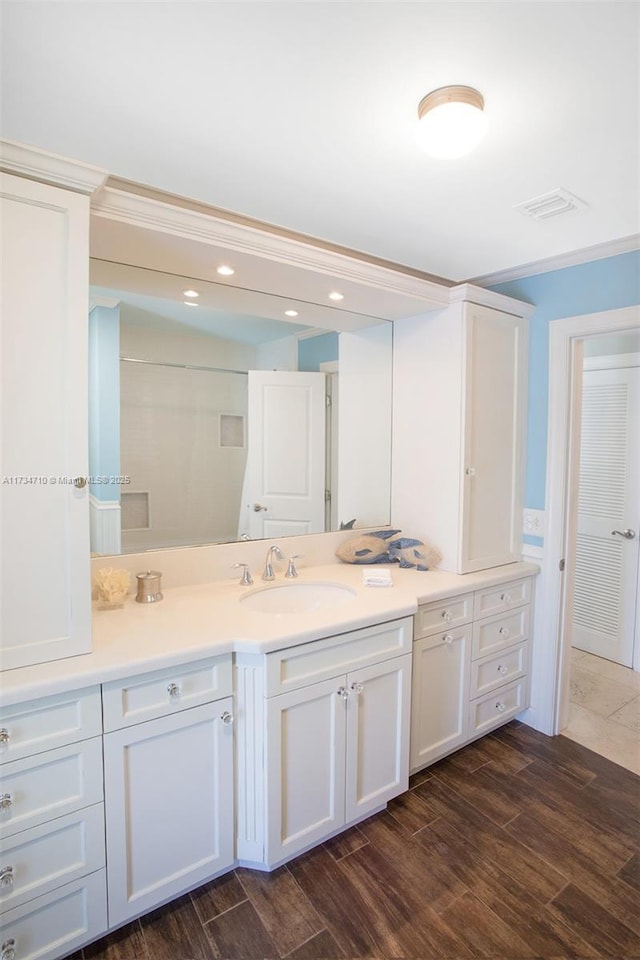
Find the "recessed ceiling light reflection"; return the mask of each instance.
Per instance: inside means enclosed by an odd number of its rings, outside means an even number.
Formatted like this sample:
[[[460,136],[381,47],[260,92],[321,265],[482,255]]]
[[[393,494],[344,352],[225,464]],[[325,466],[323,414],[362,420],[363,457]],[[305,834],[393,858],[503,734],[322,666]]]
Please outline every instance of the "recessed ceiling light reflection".
[[[191,307],[197,307],[200,305],[195,302],[186,300],[182,302],[184,303],[184,305]]]
[[[217,273],[222,276],[232,276],[235,272],[234,268],[228,265],[222,265],[217,268]]]
[[[290,317],[296,317],[299,315],[297,310],[290,309],[285,311],[285,316]]]
[[[329,293],[328,298],[333,301],[340,301],[344,299],[344,295],[337,291],[333,291]]]

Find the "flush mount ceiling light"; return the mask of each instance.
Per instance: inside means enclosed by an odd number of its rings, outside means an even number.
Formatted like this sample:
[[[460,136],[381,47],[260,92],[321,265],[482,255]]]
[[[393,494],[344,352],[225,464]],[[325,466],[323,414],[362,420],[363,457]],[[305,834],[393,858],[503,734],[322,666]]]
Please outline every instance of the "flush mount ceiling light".
[[[195,298],[199,297],[199,293],[193,289],[183,290],[183,296],[191,298]]]
[[[222,276],[232,276],[235,272],[234,268],[228,265],[222,265],[217,268],[217,273]]]
[[[299,315],[297,310],[289,309],[285,311],[285,316],[292,317],[296,317]]]
[[[344,299],[344,295],[337,291],[333,291],[328,294],[328,298],[333,301],[340,301]]]
[[[454,85],[436,89],[425,96],[420,102],[418,108],[419,122],[417,132],[418,142],[425,151],[434,157],[447,159],[460,157],[470,152],[478,145],[486,130],[486,118],[484,112],[484,98],[476,89],[466,86]]]

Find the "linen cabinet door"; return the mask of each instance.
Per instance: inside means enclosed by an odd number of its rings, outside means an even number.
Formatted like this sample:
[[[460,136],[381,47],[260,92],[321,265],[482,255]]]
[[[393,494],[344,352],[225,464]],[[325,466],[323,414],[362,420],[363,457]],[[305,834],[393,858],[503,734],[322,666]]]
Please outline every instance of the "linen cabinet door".
[[[347,705],[346,788],[345,821],[349,823],[375,810],[408,788],[411,675],[411,655],[387,661],[350,673],[347,679],[348,698]]]
[[[345,675],[274,697],[266,701],[266,730],[267,781],[266,800],[267,838],[266,862],[272,867],[320,841],[344,824],[345,767],[346,679]]]
[[[470,683],[472,625],[468,624],[450,632],[420,639],[414,642],[411,720],[411,772],[414,772],[465,743],[467,736],[466,724]]]
[[[3,604],[0,614],[0,641],[3,670],[91,652],[91,609],[88,488],[75,486],[72,478],[86,477],[88,461],[87,426],[87,346],[89,227],[89,198],[69,191],[5,174],[0,175],[0,217],[3,265],[0,334],[0,430],[2,434],[0,508],[3,519],[1,554]],[[28,584],[37,584],[37,602],[33,602]]]
[[[232,699],[221,700],[107,734],[104,739],[105,764],[109,917],[109,927],[116,926],[228,869],[234,860]]]
[[[466,350],[463,477],[461,558],[458,572],[464,573],[520,560],[520,531],[522,511],[523,449],[526,372],[526,321],[521,318],[473,304],[465,304]]]

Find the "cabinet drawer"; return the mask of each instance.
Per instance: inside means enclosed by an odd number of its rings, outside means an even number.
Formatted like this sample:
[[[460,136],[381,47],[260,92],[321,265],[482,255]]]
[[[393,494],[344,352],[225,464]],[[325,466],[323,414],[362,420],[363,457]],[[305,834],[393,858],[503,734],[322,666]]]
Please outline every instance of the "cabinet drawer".
[[[105,732],[114,730],[174,713],[181,710],[206,703],[232,694],[232,669],[230,656],[224,656],[147,673],[121,681],[113,681],[103,685],[103,711]]]
[[[6,837],[103,800],[102,755],[102,738],[96,738],[76,744],[70,745],[29,758],[12,762],[3,766],[0,805],[0,837]]]
[[[0,912],[4,912],[57,888],[61,885],[96,871],[105,865],[104,816],[103,804],[96,804],[76,813],[61,817],[32,829],[22,832],[0,844]]]
[[[412,618],[399,620],[304,644],[266,655],[266,696],[269,697],[345,673],[354,668],[389,659],[411,652],[412,642]]]
[[[476,622],[473,629],[473,659],[477,659],[506,648],[528,639],[530,608],[526,606],[514,611]]]
[[[470,622],[473,616],[473,594],[466,594],[431,603],[419,605],[415,620],[415,639],[436,633],[440,633],[444,630]]]
[[[98,736],[102,733],[101,703],[99,687],[95,686],[87,689],[23,703],[19,706],[0,709],[0,764],[22,758],[80,740]]]
[[[528,665],[528,642],[526,641],[516,646],[473,662],[471,676],[471,698],[480,696],[497,688],[526,674]]]
[[[474,618],[478,619],[509,610],[513,608],[530,602],[532,582],[530,578],[514,581],[491,587],[475,593],[474,602]]]
[[[469,736],[474,737],[506,722],[524,710],[528,705],[528,681],[526,677],[516,682],[507,685],[492,693],[471,701],[469,719]]]
[[[57,890],[8,911],[2,918],[2,944],[6,945],[8,941],[16,941],[14,945],[16,960],[54,960],[66,956],[77,948],[103,934],[107,928],[105,870],[100,870],[84,878],[64,885]]]

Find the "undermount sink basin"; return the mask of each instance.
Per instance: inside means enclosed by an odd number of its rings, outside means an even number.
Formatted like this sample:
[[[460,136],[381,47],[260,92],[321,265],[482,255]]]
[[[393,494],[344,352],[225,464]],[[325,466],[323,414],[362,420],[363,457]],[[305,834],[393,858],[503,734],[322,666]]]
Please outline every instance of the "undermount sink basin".
[[[345,585],[323,582],[316,583],[284,583],[255,590],[240,598],[241,605],[249,610],[276,615],[305,613],[341,605],[357,596],[355,591]]]

